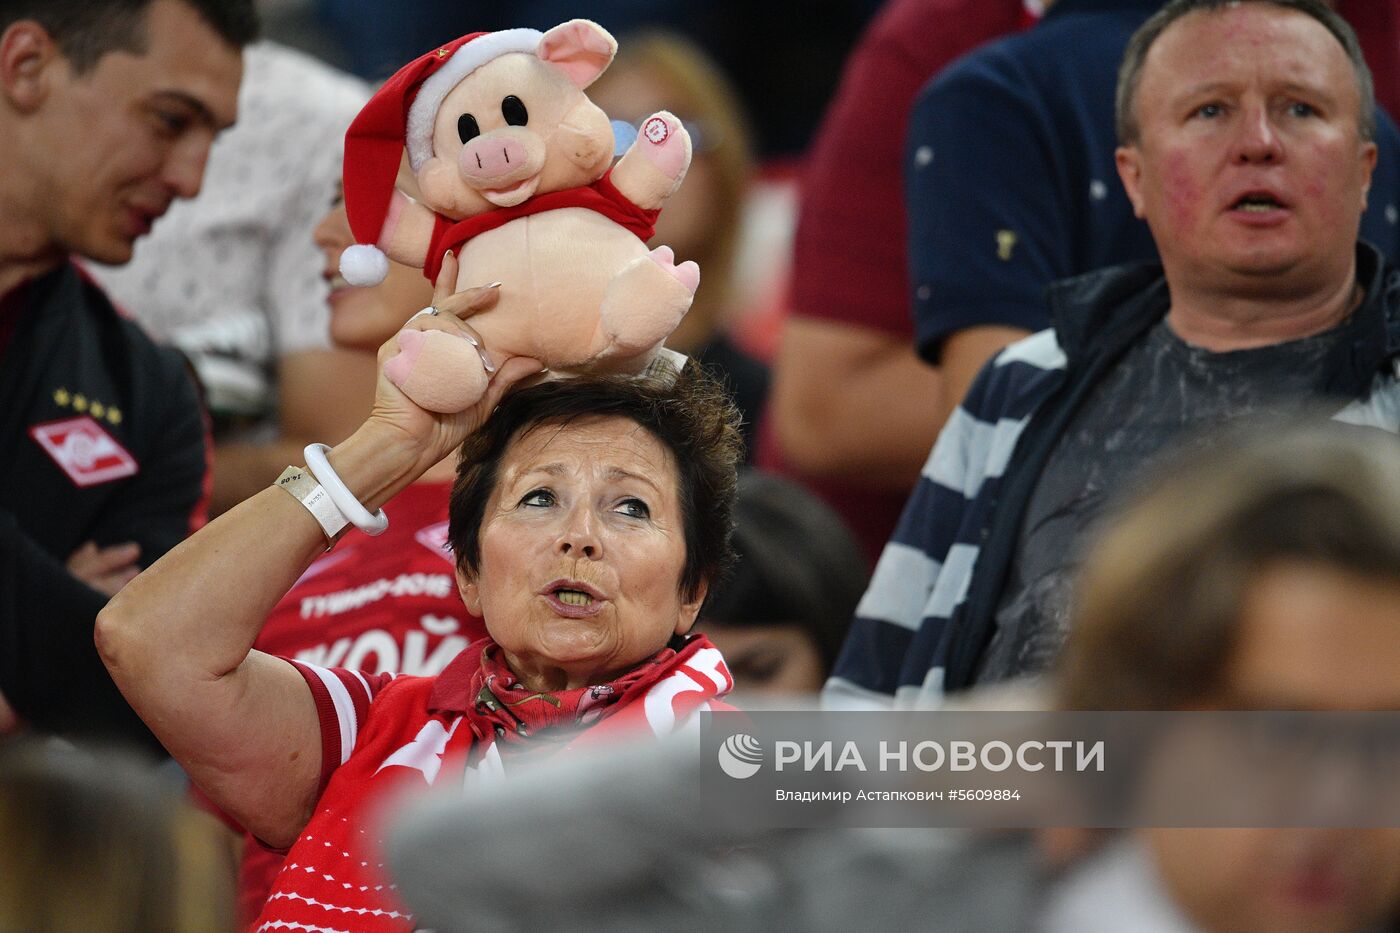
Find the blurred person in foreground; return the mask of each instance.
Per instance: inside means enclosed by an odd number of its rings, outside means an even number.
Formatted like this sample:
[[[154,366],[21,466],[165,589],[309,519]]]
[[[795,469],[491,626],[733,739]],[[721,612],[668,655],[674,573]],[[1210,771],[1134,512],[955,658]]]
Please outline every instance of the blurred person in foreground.
[[[7,842],[0,850],[0,931],[64,933],[233,933],[231,865],[214,819],[199,812],[141,762],[114,751],[73,747],[56,741],[24,738],[0,745],[0,836]]]
[[[1128,264],[1056,284],[1047,295],[1055,327],[1014,344],[989,362],[943,431],[873,577],[825,695],[832,706],[936,705],[947,692],[1041,671],[1052,663],[1069,628],[1069,587],[1085,541],[1109,498],[1153,461],[1194,433],[1262,412],[1326,400],[1341,419],[1397,429],[1400,273],[1357,235],[1377,155],[1370,75],[1347,24],[1317,0],[1173,0],[1136,32],[1124,57],[1118,88],[1118,171],[1136,214],[1148,221],[1162,264]]]
[[[735,466],[740,451],[735,412],[715,382],[694,366],[645,376],[552,381],[505,394],[519,379],[539,373],[537,360],[506,359],[479,404],[459,413],[431,415],[411,403],[382,373],[395,345],[381,347],[375,409],[351,437],[327,452],[308,447],[309,470],[290,466],[278,483],[220,517],[126,587],[98,616],[98,648],[126,696],[209,799],[265,843],[290,852],[258,924],[335,927],[351,915],[362,933],[415,928],[382,872],[374,812],[405,788],[509,779],[526,760],[631,732],[666,736],[733,685],[719,653],[703,636],[688,634],[711,583],[728,564]],[[483,618],[489,637],[468,645],[437,677],[373,676],[273,657],[251,649],[269,612],[310,564],[350,524],[383,531],[382,504],[461,445],[449,530],[462,602]],[[432,305],[406,326],[472,336],[453,314],[491,306],[499,294],[490,286],[449,295],[458,268],[449,252]]]
[[[1179,460],[1097,540],[1080,580],[1075,621],[1055,684],[1060,707],[1079,710],[1400,710],[1400,440],[1374,429],[1325,424],[1272,437],[1263,434],[1216,437],[1213,452]],[[1356,829],[1145,829],[1132,832],[1091,858],[1061,883],[1048,909],[1059,930],[1114,929],[1110,894],[1130,890],[1157,895],[1140,900],[1160,912],[1154,929],[1227,933],[1351,933],[1400,930],[1400,828]]]
[[[692,136],[693,157],[683,185],[669,198],[656,224],[653,242],[669,244],[677,254],[695,260],[703,270],[704,284],[696,292],[691,307],[665,346],[695,358],[726,383],[743,417],[746,452],[751,459],[758,421],[768,394],[769,369],[736,345],[727,332],[745,296],[736,294],[737,250],[744,208],[753,172],[751,134],[737,94],[720,69],[698,46],[678,34],[652,31],[623,38],[614,62],[589,89],[589,97],[613,120],[628,124],[632,135],[649,115],[664,109],[676,113]]]
[[[856,541],[837,515],[804,488],[787,479],[750,469],[739,473],[732,543],[736,559],[733,570],[712,587],[695,626],[709,637],[725,657],[739,694],[770,693],[790,696],[817,693],[828,675],[866,582],[862,556]]]
[[[120,264],[174,201],[198,193],[212,141],[236,117],[242,46],[256,36],[257,24],[251,0],[13,0],[0,6],[0,241],[0,446],[7,452],[0,460],[0,734],[23,726],[153,742],[118,694],[92,648],[93,620],[110,595],[203,522],[206,472],[204,414],[180,354],[157,346],[73,264],[73,257]]]
[[[509,785],[472,799],[438,795],[408,809],[390,836],[391,862],[406,897],[446,932],[519,928],[641,930],[829,931],[933,929],[980,933],[1394,933],[1400,929],[1400,829],[1135,829],[1108,835],[1067,829],[970,833],[929,830],[813,830],[766,834],[725,811],[724,794],[695,794],[680,805],[678,788],[717,778],[713,763],[660,757],[638,745],[593,762],[559,760],[535,779],[569,791],[545,807]],[[1039,704],[1073,710],[1400,710],[1400,440],[1373,429],[1324,425],[1226,434],[1209,453],[1177,461],[1109,524],[1085,565],[1075,627],[1060,666],[1039,694]],[[604,838],[628,860],[577,859],[567,843]],[[510,838],[487,848],[478,840],[500,834]]]

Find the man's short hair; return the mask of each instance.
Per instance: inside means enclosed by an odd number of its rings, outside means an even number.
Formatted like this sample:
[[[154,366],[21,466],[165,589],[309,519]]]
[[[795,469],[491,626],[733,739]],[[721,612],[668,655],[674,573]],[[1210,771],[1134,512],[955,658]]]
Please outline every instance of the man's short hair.
[[[146,51],[146,14],[153,0],[0,0],[0,31],[21,20],[33,20],[45,28],[78,75],[88,72],[105,53],[118,50],[141,54]],[[215,33],[231,46],[241,48],[258,37],[259,25],[253,0],[177,0],[195,11]]]
[[[1120,144],[1129,145],[1139,142],[1140,129],[1135,108],[1137,92],[1143,67],[1150,49],[1167,28],[1185,15],[1200,11],[1212,12],[1246,3],[1264,3],[1305,14],[1320,22],[1341,44],[1352,66],[1360,94],[1359,132],[1363,141],[1373,141],[1376,131],[1376,103],[1373,79],[1354,31],[1342,17],[1319,0],[1171,0],[1140,27],[1129,40],[1119,72],[1116,93],[1116,127]]]

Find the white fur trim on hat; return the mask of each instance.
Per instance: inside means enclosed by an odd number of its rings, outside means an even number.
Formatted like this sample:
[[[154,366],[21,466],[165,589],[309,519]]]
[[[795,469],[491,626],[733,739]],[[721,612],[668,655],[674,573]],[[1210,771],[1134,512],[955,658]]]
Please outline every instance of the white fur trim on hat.
[[[432,154],[432,135],[436,114],[442,101],[455,86],[475,69],[504,54],[515,52],[535,53],[544,34],[537,30],[526,28],[515,28],[483,35],[461,46],[444,65],[423,81],[408,114],[405,140],[411,166],[416,171]]]
[[[355,244],[346,248],[340,257],[339,266],[341,274],[350,285],[360,287],[377,285],[386,278],[389,268],[387,256],[374,245]]]

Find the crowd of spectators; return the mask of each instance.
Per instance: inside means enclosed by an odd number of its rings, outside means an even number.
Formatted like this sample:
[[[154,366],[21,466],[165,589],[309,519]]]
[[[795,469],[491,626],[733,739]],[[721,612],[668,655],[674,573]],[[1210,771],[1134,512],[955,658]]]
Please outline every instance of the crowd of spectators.
[[[0,20],[0,430],[9,453],[0,463],[0,825],[19,842],[0,876],[0,929],[412,929],[427,904],[439,929],[513,923],[631,928],[846,929],[858,922],[964,929],[1384,932],[1400,928],[1400,830],[1162,830],[899,840],[829,831],[768,838],[682,804],[696,771],[626,751],[595,777],[573,764],[605,739],[693,735],[704,713],[731,708],[893,711],[1014,707],[1009,684],[1060,710],[1397,710],[1400,528],[1392,484],[1400,469],[1400,6],[1363,0],[899,0],[840,7],[866,28],[843,65],[818,24],[764,25],[766,72],[714,54],[717,12],[648,17],[644,4],[617,4],[617,58],[586,92],[625,137],[665,108],[689,128],[689,173],[655,222],[655,238],[705,277],[665,356],[641,375],[554,379],[532,358],[494,359],[471,320],[500,302],[500,284],[458,290],[453,252],[435,276],[391,262],[380,285],[352,288],[338,265],[353,236],[340,185],[346,129],[372,93],[365,81],[261,34],[256,0],[13,0]],[[493,377],[484,397],[464,412],[431,413],[397,388],[390,361],[405,330],[470,340]],[[357,63],[437,19],[456,23],[437,39],[565,17],[549,3],[471,17],[427,5],[375,41],[362,5],[324,3]],[[795,101],[835,87],[797,162],[790,256],[764,252],[754,205],[784,177],[770,157],[808,135],[778,84],[755,95],[754,75],[793,82]],[[470,806],[413,830],[390,859],[385,815],[402,789],[464,787]],[[733,878],[746,864],[776,881],[736,920]],[[632,879],[651,879],[644,918],[623,907]],[[576,851],[579,840],[613,833],[614,859]],[[570,872],[542,895],[511,878]],[[516,840],[485,839],[508,815]],[[417,182],[401,168],[397,188],[411,202]]]

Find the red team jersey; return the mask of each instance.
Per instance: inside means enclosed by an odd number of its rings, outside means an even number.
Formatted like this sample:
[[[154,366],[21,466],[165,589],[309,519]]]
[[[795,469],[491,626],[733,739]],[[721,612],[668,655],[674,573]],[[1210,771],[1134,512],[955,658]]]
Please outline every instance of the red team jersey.
[[[255,646],[259,650],[325,667],[356,669],[369,674],[400,673],[421,676],[435,676],[469,644],[486,636],[481,618],[468,614],[456,590],[453,554],[445,547],[450,483],[421,483],[407,487],[385,506],[390,528],[376,538],[352,529],[334,549],[314,562],[272,612]],[[285,858],[248,839],[240,878],[238,915],[246,921],[258,915]]]
[[[316,703],[321,725],[323,789],[310,820],[293,846],[255,929],[335,933],[407,933],[416,926],[386,874],[377,825],[386,807],[405,790],[456,785],[465,791],[501,779],[519,766],[517,755],[531,747],[555,754],[623,735],[648,734],[663,736],[698,726],[697,712],[730,708],[720,700],[733,684],[719,651],[702,635],[692,635],[608,684],[547,694],[531,693],[505,665],[495,644],[486,639],[465,651],[436,677],[396,677],[298,664]],[[544,730],[555,730],[545,739],[536,738]]]
[[[445,548],[450,483],[416,484],[404,489],[384,508],[391,522],[383,535],[373,538],[357,530],[349,532],[336,548],[314,562],[272,612],[255,646],[258,650],[322,666],[426,676],[437,674],[469,643],[485,636],[483,622],[466,611],[456,589],[453,555]]]

